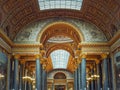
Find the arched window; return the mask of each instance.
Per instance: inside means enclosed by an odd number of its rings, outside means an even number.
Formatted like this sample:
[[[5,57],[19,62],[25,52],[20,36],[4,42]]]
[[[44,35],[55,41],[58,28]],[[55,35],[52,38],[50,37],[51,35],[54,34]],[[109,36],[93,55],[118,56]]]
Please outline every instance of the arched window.
[[[66,79],[66,75],[63,73],[59,72],[55,74],[54,79]]]

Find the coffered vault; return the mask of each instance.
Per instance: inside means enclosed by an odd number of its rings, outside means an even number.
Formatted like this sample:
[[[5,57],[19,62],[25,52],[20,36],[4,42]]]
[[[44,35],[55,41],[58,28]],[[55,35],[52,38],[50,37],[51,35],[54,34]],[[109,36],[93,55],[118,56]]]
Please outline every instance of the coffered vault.
[[[119,0],[83,0],[83,4],[82,5],[81,10],[71,10],[65,9],[49,10],[45,10],[41,11],[39,8],[38,0],[17,0],[19,1],[13,0],[3,0],[1,1],[0,2],[0,18],[3,18],[1,19],[0,20],[0,25],[1,27],[7,35],[8,36],[9,36],[12,41],[21,28],[29,24],[30,23],[43,19],[47,18],[60,17],[68,17],[75,18],[79,19],[84,20],[87,22],[93,23],[94,24],[101,29],[106,36],[109,41],[114,35],[115,35],[117,31],[120,27],[120,14],[120,4]]]

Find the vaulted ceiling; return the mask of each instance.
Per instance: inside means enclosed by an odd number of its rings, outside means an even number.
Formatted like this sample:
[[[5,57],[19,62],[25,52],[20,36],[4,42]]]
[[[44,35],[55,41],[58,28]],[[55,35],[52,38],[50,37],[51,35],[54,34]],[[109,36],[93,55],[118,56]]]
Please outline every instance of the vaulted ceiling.
[[[111,39],[120,27],[120,0],[83,0],[83,4],[81,10],[72,10],[64,9],[54,10],[56,9],[50,10],[42,10],[42,11],[39,9],[38,0],[0,0],[0,26],[6,33],[10,38],[12,41],[21,28],[28,24],[39,20],[42,19],[56,17],[63,17],[78,18],[78,19],[86,21],[94,24],[103,31],[108,39],[109,40]]]

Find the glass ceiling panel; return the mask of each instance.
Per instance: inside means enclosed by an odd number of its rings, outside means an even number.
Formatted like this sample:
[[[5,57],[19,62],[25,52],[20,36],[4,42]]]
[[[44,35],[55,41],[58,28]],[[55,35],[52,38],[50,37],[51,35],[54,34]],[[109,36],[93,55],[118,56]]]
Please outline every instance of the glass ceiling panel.
[[[57,68],[62,68],[66,69],[67,68],[68,60],[70,55],[69,52],[68,52],[64,50],[57,50],[53,51],[50,55],[52,60],[53,67],[54,69]]]
[[[80,10],[82,5],[83,0],[38,0],[39,4],[40,10],[53,9],[71,9]]]

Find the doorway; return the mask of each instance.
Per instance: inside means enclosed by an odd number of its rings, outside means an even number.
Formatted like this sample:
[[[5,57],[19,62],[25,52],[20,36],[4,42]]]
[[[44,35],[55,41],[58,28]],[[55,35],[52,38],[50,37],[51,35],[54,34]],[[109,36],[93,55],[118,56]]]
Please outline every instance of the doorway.
[[[55,85],[55,90],[65,90],[65,85]]]

